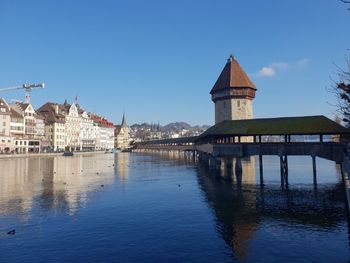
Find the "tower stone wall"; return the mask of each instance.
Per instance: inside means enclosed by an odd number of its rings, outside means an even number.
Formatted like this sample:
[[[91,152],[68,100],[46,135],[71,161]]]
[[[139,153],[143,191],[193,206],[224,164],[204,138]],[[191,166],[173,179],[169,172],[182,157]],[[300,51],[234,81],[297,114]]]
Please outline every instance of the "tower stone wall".
[[[255,97],[256,88],[242,68],[240,66],[233,56],[230,57],[211,91],[212,99],[215,104],[215,124],[227,120],[232,120],[253,119],[253,100]]]

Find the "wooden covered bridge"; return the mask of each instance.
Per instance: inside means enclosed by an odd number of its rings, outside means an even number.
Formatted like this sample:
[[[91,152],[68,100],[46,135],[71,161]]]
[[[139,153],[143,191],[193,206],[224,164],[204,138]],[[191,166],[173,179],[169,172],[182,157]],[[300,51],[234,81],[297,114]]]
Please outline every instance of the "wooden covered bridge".
[[[274,155],[280,157],[281,179],[288,184],[288,156],[295,155],[312,157],[314,176],[314,180],[316,183],[316,157],[324,158],[330,160],[341,163],[346,154],[346,145],[343,141],[349,136],[350,131],[337,123],[324,116],[305,116],[303,117],[265,118],[261,119],[237,120],[223,121],[211,127],[199,136],[147,141],[136,143],[133,151],[178,151],[185,152],[193,157],[206,164],[213,169],[218,169],[224,164],[228,169],[232,169],[232,159],[236,158],[234,170],[240,171],[240,159],[256,155],[259,156],[260,176],[262,181],[263,167],[263,155]]]

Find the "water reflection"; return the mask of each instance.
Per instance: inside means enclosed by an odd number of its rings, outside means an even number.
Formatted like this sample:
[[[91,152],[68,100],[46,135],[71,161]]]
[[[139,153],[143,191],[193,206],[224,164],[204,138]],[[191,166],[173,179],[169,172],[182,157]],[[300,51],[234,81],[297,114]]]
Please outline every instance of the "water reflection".
[[[112,184],[114,180],[113,171],[114,160],[113,155],[103,155],[99,156],[51,157],[21,158],[4,159],[0,160],[0,200],[0,215],[20,212],[25,215],[31,210],[34,203],[47,210],[54,208],[63,210],[71,214],[76,212],[77,208],[85,203],[88,192],[101,188],[101,186]]]
[[[129,153],[126,153],[120,152],[115,154],[115,172],[121,182],[123,182],[127,181],[128,176],[129,172],[130,162],[129,157]]]
[[[198,165],[198,183],[215,215],[216,219],[217,230],[225,241],[231,248],[237,260],[240,261],[245,260],[248,254],[250,243],[254,238],[263,221],[272,221],[285,226],[292,227],[300,227],[306,230],[323,231],[335,230],[340,224],[344,223],[345,214],[344,193],[344,187],[341,182],[325,187],[321,187],[317,191],[310,187],[284,189],[277,185],[269,185],[262,188],[258,185],[252,184],[252,178],[255,176],[245,173],[255,171],[254,163],[248,161],[243,164],[243,171],[241,177],[241,182],[218,179],[217,172],[210,171],[202,165]],[[233,178],[238,178],[236,174]]]
[[[347,213],[343,186],[332,164],[319,161],[319,187],[314,189],[312,183],[312,171],[309,159],[290,159],[290,188],[281,188],[278,161],[266,158],[264,168],[265,186],[260,188],[259,168],[254,158],[241,160],[241,172],[223,168],[219,174],[194,161],[191,155],[165,152],[151,155],[120,153],[68,158],[61,157],[4,159],[0,160],[0,226],[0,262],[37,262],[37,255],[41,256],[41,262],[73,262],[78,254],[81,262],[111,261],[116,262],[273,262],[289,261],[294,262],[340,262],[348,258]],[[10,236],[5,233],[16,228],[16,236]]]

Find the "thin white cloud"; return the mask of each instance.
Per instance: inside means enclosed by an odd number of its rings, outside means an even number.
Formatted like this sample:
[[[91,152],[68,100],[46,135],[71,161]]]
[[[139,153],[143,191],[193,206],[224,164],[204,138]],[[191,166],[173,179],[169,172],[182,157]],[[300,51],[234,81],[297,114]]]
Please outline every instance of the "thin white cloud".
[[[310,59],[306,58],[303,58],[298,61],[293,63],[283,62],[275,62],[263,67],[256,73],[250,74],[251,76],[262,77],[271,77],[276,76],[276,74],[283,70],[287,70],[304,68],[305,67],[310,63]]]
[[[276,62],[271,64],[270,63],[270,67],[272,67],[274,69],[286,69],[290,66],[289,65],[287,62]]]
[[[275,75],[276,74],[275,70],[271,67],[264,67],[260,70],[259,71],[257,75],[263,77],[271,77]]]
[[[297,66],[299,67],[303,67],[307,66],[310,62],[310,59],[306,58],[304,58],[302,59],[297,62]]]

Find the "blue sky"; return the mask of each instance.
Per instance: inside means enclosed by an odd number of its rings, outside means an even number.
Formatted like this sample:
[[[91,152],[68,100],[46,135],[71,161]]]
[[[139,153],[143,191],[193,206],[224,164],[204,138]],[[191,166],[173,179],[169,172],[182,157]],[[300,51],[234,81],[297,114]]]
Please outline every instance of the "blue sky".
[[[96,112],[117,123],[121,121],[121,114],[125,111],[128,123],[157,122],[164,124],[175,121],[184,121],[194,124],[214,124],[214,106],[210,99],[209,92],[225,64],[227,58],[232,52],[258,88],[257,95],[254,101],[254,117],[266,117],[323,114],[333,118],[334,109],[327,104],[335,100],[325,89],[332,84],[331,77],[336,77],[336,65],[343,66],[350,47],[349,35],[350,13],[344,4],[337,0],[302,0],[290,1],[198,0],[98,1],[64,1],[27,1],[1,0],[0,5],[0,88],[19,84],[45,81],[47,89],[33,91],[31,101],[36,108],[47,101],[63,102],[66,97],[70,102],[77,96],[81,105],[88,110]],[[7,99],[23,99],[23,92],[9,92],[0,94]]]

